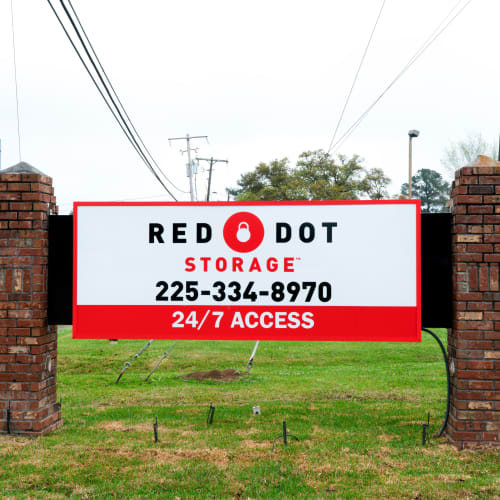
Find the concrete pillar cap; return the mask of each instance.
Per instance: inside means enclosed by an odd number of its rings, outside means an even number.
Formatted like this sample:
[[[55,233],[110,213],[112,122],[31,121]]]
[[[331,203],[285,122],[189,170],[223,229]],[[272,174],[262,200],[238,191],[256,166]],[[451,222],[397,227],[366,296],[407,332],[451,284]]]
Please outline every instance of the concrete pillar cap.
[[[31,165],[27,163],[22,161],[17,164],[2,170],[0,170],[0,174],[8,173],[13,174],[19,173],[20,174],[36,174],[44,176],[47,175]]]
[[[500,162],[496,161],[489,157],[485,155],[479,155],[476,160],[476,161],[471,164],[470,166],[475,167],[495,167],[500,166]]]

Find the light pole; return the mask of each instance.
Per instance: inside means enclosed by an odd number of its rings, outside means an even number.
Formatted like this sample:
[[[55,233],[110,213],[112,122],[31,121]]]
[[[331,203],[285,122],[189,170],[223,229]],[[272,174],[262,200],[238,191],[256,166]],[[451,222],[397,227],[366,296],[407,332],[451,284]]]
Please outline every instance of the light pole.
[[[411,199],[412,197],[412,139],[418,137],[419,135],[419,131],[417,130],[411,130],[408,132],[409,138],[409,171],[408,192],[408,198]]]

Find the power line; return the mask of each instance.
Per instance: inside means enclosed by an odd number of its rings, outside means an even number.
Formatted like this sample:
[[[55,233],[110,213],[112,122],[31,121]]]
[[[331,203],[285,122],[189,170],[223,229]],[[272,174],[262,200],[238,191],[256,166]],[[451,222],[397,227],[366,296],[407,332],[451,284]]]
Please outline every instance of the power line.
[[[109,98],[128,133],[126,134],[128,139],[133,142],[134,147],[152,173],[172,197],[176,200],[175,196],[172,194],[160,179],[154,170],[150,162],[140,146],[137,140],[123,116],[123,115],[127,116],[129,123],[135,132],[135,128],[123,107],[113,88],[114,94],[121,106],[121,110],[117,105],[114,98],[89,52],[76,25],[64,3],[63,0],[59,0],[83,48],[97,75],[109,97]],[[73,7],[72,8],[73,12],[76,14]]]
[[[335,148],[334,154],[350,136],[373,108],[385,95],[400,78],[420,57],[462,12],[473,0],[468,0],[456,14],[447,22],[446,21],[458,7],[462,0],[459,0],[456,4],[443,19],[427,39],[406,64],[403,68],[379,96],[358,118],[336,142],[328,149],[327,153],[330,153]]]
[[[47,0],[60,25],[92,81],[123,132],[132,146],[151,172],[171,197],[177,202],[177,199],[171,192],[161,179],[137,140],[123,116],[125,113],[123,107],[121,111],[114,99],[108,87],[87,48],[77,27],[68,10],[62,0],[60,2],[88,58],[108,97],[106,97],[101,87],[92,73],[61,19],[53,5],[51,0]],[[134,131],[135,130],[129,118],[128,119]]]
[[[12,40],[13,52],[13,62],[14,70],[15,90],[16,104],[17,122],[18,144],[19,162],[21,162],[21,147],[20,124],[19,104],[18,91],[17,69],[16,58],[15,36],[14,27],[14,19],[13,4],[13,0],[10,1],[11,13]]]
[[[187,147],[186,151],[181,151],[182,153],[187,152],[188,158],[187,173],[189,178],[190,188],[190,197],[191,201],[197,200],[197,196],[196,175],[194,186],[193,183],[193,167],[191,159],[191,151],[197,152],[197,148],[191,148],[190,144],[192,139],[206,139],[208,143],[208,136],[190,136],[187,133],[185,137],[181,137],[169,138],[169,142],[179,140],[186,140]],[[194,195],[196,190],[196,196]]]
[[[206,161],[210,163],[208,181],[207,192],[206,201],[208,202],[210,198],[211,181],[212,177],[213,165],[218,162],[223,162],[228,163],[228,160],[215,159],[213,157],[209,158],[197,158],[195,159],[199,161],[201,160]]]
[[[335,139],[351,96],[359,75],[366,56],[374,34],[376,29],[384,7],[387,0],[383,0],[377,17],[372,30],[361,59],[356,73],[353,80],[351,87],[349,91],[342,110],[329,146],[329,152]]]
[[[112,91],[115,98],[128,121],[139,142],[159,172],[162,174],[166,181],[170,183],[174,188],[183,193],[188,193],[188,191],[180,190],[164,173],[145,144],[135,127],[114,88],[96,52],[90,40],[87,35],[85,30],[72,4],[71,0],[67,0],[70,7],[82,32],[99,67],[107,83]]]

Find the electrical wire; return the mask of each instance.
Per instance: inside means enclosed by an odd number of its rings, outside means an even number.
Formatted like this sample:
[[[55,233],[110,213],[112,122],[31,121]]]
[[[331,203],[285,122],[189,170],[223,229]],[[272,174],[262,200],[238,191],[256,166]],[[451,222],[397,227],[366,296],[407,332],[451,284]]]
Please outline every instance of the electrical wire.
[[[334,142],[345,112],[348,104],[356,83],[369,48],[380,18],[386,2],[386,0],[383,0],[377,17],[362,56],[356,73],[346,99],[330,143],[328,151],[330,151],[331,147]]]
[[[150,199],[156,199],[163,198],[169,194],[160,194],[162,195],[140,196],[138,195],[132,198],[130,198],[115,200],[111,199],[106,201],[115,202],[127,202],[140,201]],[[58,204],[60,211],[66,207],[73,207],[73,202],[70,202],[66,203]]]
[[[377,98],[358,118],[336,142],[328,148],[327,155],[334,149],[334,155],[342,145],[350,136],[368,114],[402,76],[420,57],[449,26],[463,11],[473,0],[468,0],[456,14],[447,22],[446,21],[458,7],[462,0],[459,0],[455,5],[443,19],[427,39],[406,64],[402,69],[385,89]]]
[[[128,139],[133,142],[134,147],[155,177],[156,177],[171,196],[177,201],[175,197],[166,187],[160,179],[151,164],[146,155],[143,151],[123,116],[126,113],[122,105],[122,111],[117,105],[108,87],[90,54],[74,21],[64,3],[63,0],[59,0],[84,50],[108,96],[123,124],[128,133],[126,134]],[[131,123],[130,118],[129,121]]]
[[[88,45],[107,83],[120,107],[130,126],[142,147],[149,157],[152,162],[156,167],[158,171],[162,174],[166,181],[170,183],[174,188],[183,193],[189,193],[188,191],[184,191],[176,186],[164,173],[145,144],[129,116],[113,86],[89,38],[72,4],[71,0],[67,0],[68,3],[79,26]],[[64,7],[62,0],[61,3]]]
[[[16,53],[15,40],[14,23],[13,0],[10,1],[11,13],[12,41],[13,51],[13,61],[14,71],[15,91],[16,103],[17,123],[18,143],[19,161],[21,163],[21,146],[20,123],[19,103],[18,92],[17,66],[16,61]]]
[[[131,131],[105,83],[86,47],[79,32],[66,7],[61,0],[61,4],[81,43],[100,80],[102,85],[108,94],[107,98],[88,66],[53,5],[51,0],[46,0],[74,50],[102,98],[123,132],[134,149],[151,172],[171,197],[176,201],[178,201],[159,176],[151,164],[146,155],[138,143]]]

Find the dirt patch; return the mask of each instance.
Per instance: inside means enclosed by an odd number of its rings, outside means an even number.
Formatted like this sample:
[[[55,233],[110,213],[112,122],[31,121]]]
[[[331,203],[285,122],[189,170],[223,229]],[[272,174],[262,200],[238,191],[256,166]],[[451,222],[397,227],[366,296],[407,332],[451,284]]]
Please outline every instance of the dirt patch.
[[[234,369],[228,369],[224,370],[197,371],[181,376],[181,378],[188,379],[192,379],[201,381],[206,380],[211,380],[227,382],[239,379],[242,375]]]
[[[166,464],[171,464],[176,463],[181,460],[189,460],[198,459],[215,464],[219,469],[226,469],[229,462],[227,451],[215,448],[211,449],[208,449],[191,449],[161,450],[154,450],[152,453],[153,460],[159,463]]]
[[[258,442],[251,440],[245,440],[240,443],[241,448],[254,449],[271,449],[270,441],[266,442]]]
[[[248,428],[236,429],[232,432],[236,435],[242,437],[246,437],[250,436],[259,432],[259,428],[250,427],[246,427]],[[249,425],[248,422],[247,425]]]
[[[378,439],[384,442],[389,442],[395,439],[398,440],[400,440],[400,436],[394,436],[383,433],[376,437],[378,437]]]
[[[99,427],[102,429],[106,431],[118,431],[122,432],[130,430],[122,422],[118,421],[109,421],[102,423]]]
[[[0,436],[0,456],[23,448],[28,445],[34,443],[34,440],[30,437],[14,437],[11,435]]]
[[[143,423],[127,425],[120,421],[106,421],[98,424],[95,428],[109,432],[142,432],[153,433],[153,423]],[[159,425],[158,430],[159,434],[172,434],[175,430]]]

